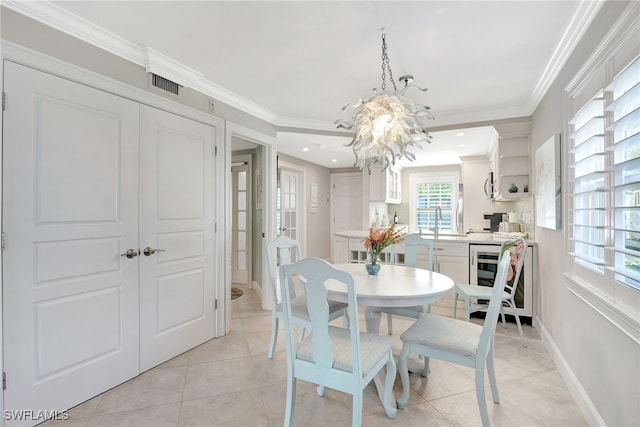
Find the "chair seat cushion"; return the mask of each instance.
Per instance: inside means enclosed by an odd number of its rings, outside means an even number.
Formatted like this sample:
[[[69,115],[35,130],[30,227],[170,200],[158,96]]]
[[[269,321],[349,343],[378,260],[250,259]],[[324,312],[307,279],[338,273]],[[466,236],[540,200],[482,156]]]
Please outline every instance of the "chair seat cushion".
[[[393,346],[393,340],[376,334],[364,332],[360,332],[361,362],[362,364],[361,369],[364,377],[370,372],[377,362],[383,358],[387,357]],[[349,372],[353,372],[352,361],[352,356],[350,336],[350,330],[343,328],[329,326],[329,335],[331,342],[331,347],[334,358],[333,368]],[[297,347],[297,358],[302,360],[313,361],[313,350],[312,335],[308,335]]]
[[[455,284],[456,291],[461,295],[463,295],[474,298],[485,299],[490,299],[493,288],[488,286],[484,286],[464,284]],[[507,299],[511,296],[505,291],[502,298]]]
[[[429,314],[425,314],[401,335],[401,341],[415,343],[436,349],[451,352],[469,357],[475,357],[477,354],[477,350],[482,330],[482,326],[472,323],[438,315]]]
[[[293,317],[299,318],[304,320],[310,322],[309,314],[307,308],[307,296],[305,295],[292,299],[291,304],[291,312]],[[327,300],[329,307],[329,313],[331,314],[343,309],[347,307],[347,304],[345,303],[329,300]],[[282,310],[282,303],[279,303],[277,309],[280,313]]]

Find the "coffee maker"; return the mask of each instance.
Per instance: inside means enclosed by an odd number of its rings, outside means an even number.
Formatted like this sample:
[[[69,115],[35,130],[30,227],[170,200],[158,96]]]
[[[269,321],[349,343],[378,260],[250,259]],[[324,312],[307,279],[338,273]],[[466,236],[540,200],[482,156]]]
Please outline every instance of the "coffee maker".
[[[484,214],[484,219],[486,219],[490,220],[490,224],[489,228],[483,228],[483,230],[493,232],[498,232],[500,223],[504,221],[502,217],[508,215],[505,213],[494,213],[490,214]]]

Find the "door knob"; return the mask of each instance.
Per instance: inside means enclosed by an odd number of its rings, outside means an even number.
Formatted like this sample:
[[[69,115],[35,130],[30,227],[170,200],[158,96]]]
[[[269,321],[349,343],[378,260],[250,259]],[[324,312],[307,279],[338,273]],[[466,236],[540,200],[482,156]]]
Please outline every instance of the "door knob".
[[[157,252],[162,251],[166,251],[162,249],[154,249],[148,246],[144,248],[143,252],[145,256],[149,256]]]
[[[125,256],[130,259],[135,257],[138,256],[138,251],[134,249],[128,249],[125,253],[121,254],[121,256]]]

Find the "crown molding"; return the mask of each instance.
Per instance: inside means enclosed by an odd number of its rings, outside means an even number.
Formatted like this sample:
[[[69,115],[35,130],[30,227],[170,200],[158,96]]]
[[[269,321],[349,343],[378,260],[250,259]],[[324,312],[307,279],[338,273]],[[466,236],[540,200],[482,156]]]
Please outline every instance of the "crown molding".
[[[528,110],[529,115],[533,113],[549,88],[553,83],[584,34],[606,0],[582,0],[579,4],[571,20],[554,51],[542,75],[538,81],[533,91]]]
[[[5,7],[67,34],[114,54],[138,65],[144,66],[144,55],[139,46],[125,39],[67,11],[48,1],[33,1],[3,0],[1,5]]]
[[[624,12],[612,26],[608,33],[585,62],[579,70],[565,87],[565,91],[571,95],[583,89],[583,86],[588,79],[600,66],[614,55],[618,46],[628,40],[635,36],[637,41],[637,34],[640,30],[640,2],[631,2]]]
[[[78,16],[69,12],[48,0],[36,1],[2,0],[2,5],[30,18],[145,68],[146,72],[151,72],[198,91],[217,100],[279,127],[332,131],[336,130],[333,123],[320,120],[281,116],[206,79],[203,74],[149,47],[137,45]],[[464,112],[441,117],[436,121],[439,126],[471,121],[488,120],[531,115],[555,79],[605,0],[582,0],[577,9],[536,86],[528,105],[494,111],[486,111],[478,118],[477,111],[471,114]]]
[[[152,72],[187,87],[191,88],[265,121],[275,124],[279,119],[276,114],[256,104],[205,79],[201,73],[149,47],[142,47],[73,14],[47,0],[37,1],[2,0],[2,6],[42,23],[54,29],[70,35],[142,67],[148,72]]]

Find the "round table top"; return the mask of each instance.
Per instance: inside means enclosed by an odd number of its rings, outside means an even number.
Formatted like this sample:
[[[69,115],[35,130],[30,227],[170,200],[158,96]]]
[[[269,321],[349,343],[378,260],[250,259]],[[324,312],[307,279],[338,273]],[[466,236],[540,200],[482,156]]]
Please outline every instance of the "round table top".
[[[383,264],[377,276],[369,276],[363,264],[349,263],[347,264],[334,264],[336,268],[352,273],[355,278],[358,304],[370,306],[393,307],[403,307],[427,304],[436,301],[453,288],[455,282],[450,278],[442,274],[423,269],[391,264]],[[326,287],[331,298],[339,301],[346,302],[346,287],[337,283],[327,282]]]

